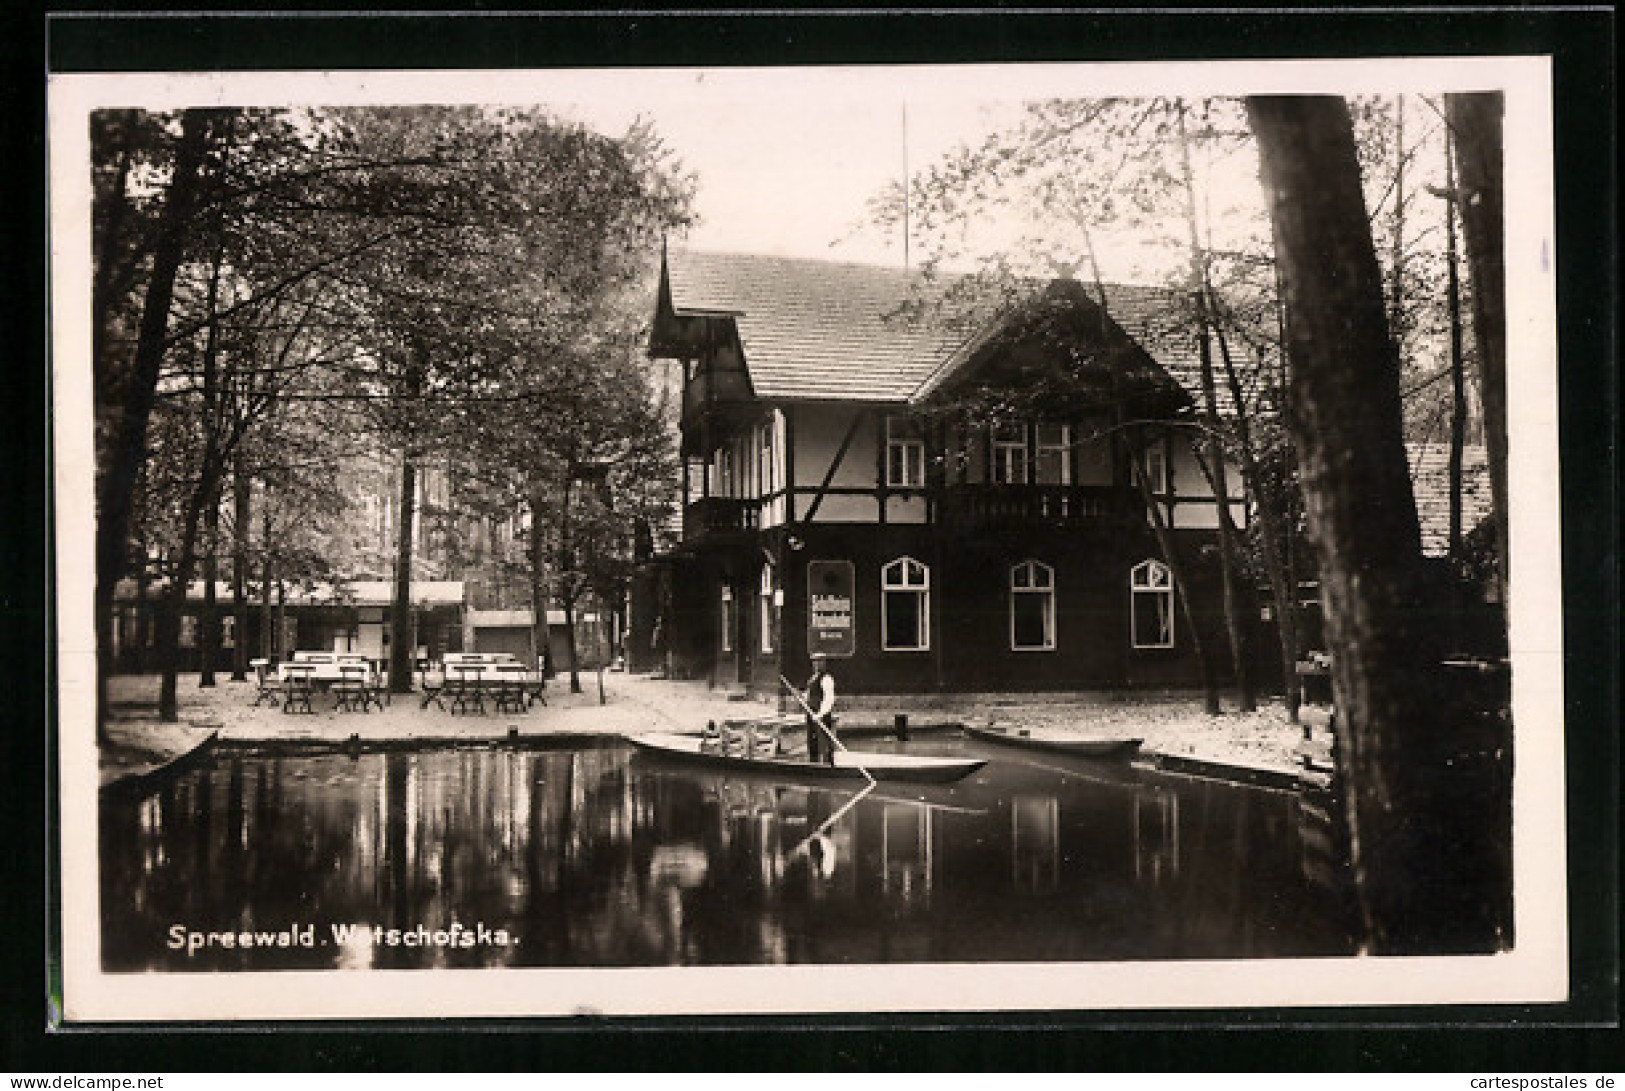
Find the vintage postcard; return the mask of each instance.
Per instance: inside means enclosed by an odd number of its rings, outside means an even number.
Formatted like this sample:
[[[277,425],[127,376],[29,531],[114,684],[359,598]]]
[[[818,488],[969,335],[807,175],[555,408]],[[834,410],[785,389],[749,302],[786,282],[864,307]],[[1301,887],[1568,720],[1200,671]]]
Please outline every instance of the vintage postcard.
[[[49,91],[63,1018],[70,1023],[390,1018],[1359,1008],[1562,1001],[1567,994],[1551,89],[1546,58],[1390,61],[53,75]]]

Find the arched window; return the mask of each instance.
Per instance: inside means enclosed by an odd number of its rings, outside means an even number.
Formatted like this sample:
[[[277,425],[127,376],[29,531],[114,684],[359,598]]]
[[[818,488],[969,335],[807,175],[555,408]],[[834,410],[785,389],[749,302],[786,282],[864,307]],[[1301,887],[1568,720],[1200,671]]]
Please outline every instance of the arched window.
[[[1055,646],[1055,590],[1053,569],[1037,560],[1027,560],[1013,566],[1010,571],[1010,637],[1012,650],[1053,650]]]
[[[882,618],[882,649],[890,651],[920,651],[929,649],[929,568],[909,557],[901,557],[881,568]]]
[[[1131,569],[1131,592],[1132,606],[1131,629],[1132,646],[1136,648],[1169,648],[1174,646],[1174,588],[1171,572],[1165,564],[1154,559],[1147,559]]]

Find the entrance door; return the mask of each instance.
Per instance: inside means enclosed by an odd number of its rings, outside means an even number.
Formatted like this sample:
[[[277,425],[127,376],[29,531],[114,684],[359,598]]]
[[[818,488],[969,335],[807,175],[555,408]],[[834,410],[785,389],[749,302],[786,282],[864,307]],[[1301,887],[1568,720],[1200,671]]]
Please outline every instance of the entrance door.
[[[750,675],[749,644],[746,620],[749,614],[748,602],[731,583],[724,580],[720,587],[718,651],[715,661],[715,682],[719,685],[735,685],[748,682]]]

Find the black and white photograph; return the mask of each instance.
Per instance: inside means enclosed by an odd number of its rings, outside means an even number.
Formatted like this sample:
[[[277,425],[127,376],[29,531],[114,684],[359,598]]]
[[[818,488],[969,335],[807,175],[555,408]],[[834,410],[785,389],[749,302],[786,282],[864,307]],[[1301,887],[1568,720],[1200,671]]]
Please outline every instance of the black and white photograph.
[[[1568,995],[1551,67],[1538,56],[1438,60],[63,74],[48,88],[63,1017],[69,1022],[1291,1008],[1556,1002]]]

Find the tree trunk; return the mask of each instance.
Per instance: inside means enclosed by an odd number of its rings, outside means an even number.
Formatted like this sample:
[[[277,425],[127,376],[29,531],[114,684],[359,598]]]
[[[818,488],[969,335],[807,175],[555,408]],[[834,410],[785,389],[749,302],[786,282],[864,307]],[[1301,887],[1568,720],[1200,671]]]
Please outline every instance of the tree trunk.
[[[98,517],[96,535],[97,578],[95,604],[99,631],[109,632],[114,586],[125,570],[128,527],[135,482],[145,457],[148,425],[162,363],[176,275],[183,258],[187,237],[184,227],[194,211],[209,127],[208,113],[190,109],[183,114],[181,133],[160,219],[134,357],[133,375],[123,398],[123,410],[117,417],[104,471],[98,483]],[[105,706],[98,713],[98,723],[106,716]]]
[[[235,462],[233,472],[233,601],[234,635],[232,681],[246,681],[249,653],[247,641],[248,627],[247,578],[248,552],[248,531],[251,497],[249,480],[245,473],[244,460],[240,455]]]
[[[579,660],[575,624],[575,608],[578,591],[575,586],[575,562],[573,533],[574,478],[567,472],[563,488],[561,504],[559,564],[557,572],[564,588],[559,597],[565,615],[566,647],[570,661],[570,693],[582,693],[579,675]],[[568,464],[575,464],[572,456]]]
[[[218,484],[221,467],[220,433],[219,326],[213,318],[217,311],[219,282],[223,263],[218,241],[205,296],[205,315],[211,319],[207,327],[202,362],[202,425],[206,437],[202,480]],[[220,642],[217,606],[219,495],[217,487],[202,496],[206,551],[203,560],[204,601],[199,620],[200,688],[215,686],[214,669]]]
[[[108,344],[110,337],[108,317],[112,310],[114,273],[117,243],[129,210],[128,180],[133,163],[133,156],[128,140],[121,140],[118,152],[118,165],[115,179],[106,196],[108,207],[104,223],[101,245],[97,248],[93,284],[93,317],[92,328],[97,347],[94,364],[98,378],[105,374],[105,368],[109,362]]]
[[[185,603],[187,588],[196,562],[200,521],[204,523],[209,553],[204,559],[204,603],[198,619],[197,632],[201,671],[200,686],[214,686],[210,625],[214,623],[215,540],[217,531],[220,476],[223,468],[218,429],[218,323],[209,323],[202,355],[202,391],[204,444],[198,480],[187,502],[181,548],[176,561],[176,578],[171,590],[171,620],[166,642],[160,642],[162,673],[158,717],[165,722],[173,722],[179,717],[176,696],[179,620]],[[217,258],[211,273],[206,299],[206,313],[213,315],[221,265]]]
[[[286,607],[287,585],[285,580],[280,574],[277,579],[277,599],[274,623],[274,655],[279,662],[287,658],[286,637]]]
[[[1252,501],[1259,538],[1259,550],[1262,555],[1275,612],[1285,700],[1290,722],[1297,723],[1301,701],[1301,686],[1295,671],[1299,652],[1296,590],[1288,579],[1282,543],[1290,523],[1282,513],[1279,492],[1263,480],[1248,414],[1244,409],[1242,385],[1221,323],[1214,326],[1232,402],[1237,408],[1235,420],[1244,486]]]
[[[548,602],[545,554],[546,550],[541,531],[542,502],[534,492],[528,500],[531,512],[531,532],[527,547],[529,586],[533,615],[533,641],[536,657],[536,670],[543,672],[543,678],[550,676],[550,635],[547,617]]]
[[[1365,210],[1350,117],[1342,99],[1327,96],[1249,97],[1246,108],[1258,141],[1289,313],[1289,422],[1298,451],[1304,498],[1318,558],[1337,712],[1338,771],[1346,798],[1356,889],[1371,951],[1388,954],[1483,951],[1495,948],[1496,861],[1480,793],[1473,792],[1459,765],[1464,722],[1444,701],[1435,628],[1429,616],[1419,530],[1403,446],[1398,355],[1387,329],[1381,281]]]
[[[1223,610],[1240,712],[1254,712],[1257,706],[1249,660],[1249,645],[1237,581],[1237,535],[1229,510],[1226,454],[1219,433],[1219,418],[1212,358],[1209,313],[1205,290],[1197,297],[1200,372],[1206,413],[1206,443],[1210,485],[1214,498],[1218,522]]]
[[[1211,716],[1220,715],[1221,709],[1214,671],[1191,608],[1182,566],[1174,553],[1171,540],[1158,503],[1143,472],[1139,455],[1128,432],[1126,406],[1117,385],[1117,374],[1115,370],[1110,375],[1115,430],[1124,449],[1130,453],[1130,477],[1137,488],[1163,559],[1174,583],[1175,595],[1190,632],[1193,651],[1197,659],[1204,697],[1204,711]],[[1097,295],[1100,312],[1102,343],[1109,343],[1109,316],[1107,296],[1091,234],[1085,232],[1084,241]]]
[[[178,718],[177,683],[178,679],[180,622],[185,609],[187,591],[195,565],[198,536],[206,494],[213,488],[206,476],[194,490],[187,504],[180,547],[171,572],[171,584],[165,595],[166,607],[160,614],[156,649],[161,675],[158,715],[161,722],[176,722]]]
[[[273,613],[272,591],[273,557],[271,546],[272,520],[268,495],[262,513],[262,557],[261,574],[262,596],[261,627],[261,657],[271,661],[279,661],[279,655],[273,637],[276,619]]]
[[[390,686],[392,693],[412,693],[413,636],[411,592],[413,555],[413,528],[416,517],[416,470],[411,451],[404,451],[402,457],[401,485],[397,534],[397,555],[394,592],[391,610]]]
[[[1496,581],[1504,616],[1507,608],[1508,536],[1505,302],[1503,222],[1502,92],[1446,94],[1446,114],[1456,151],[1459,180],[1458,201],[1472,285],[1473,325],[1478,348],[1477,360],[1485,439],[1489,465],[1498,557]]]
[[[1193,652],[1197,659],[1204,697],[1204,712],[1210,716],[1217,716],[1222,712],[1214,668],[1191,603],[1189,578],[1175,550],[1159,501],[1152,490],[1144,472],[1140,454],[1135,441],[1125,434],[1124,440],[1129,449],[1132,477],[1137,487],[1160,553],[1174,583],[1175,594],[1189,631]],[[1126,432],[1125,414],[1120,400],[1115,406],[1120,430]]]
[[[1389,287],[1388,318],[1390,333],[1397,346],[1404,344],[1405,252],[1404,246],[1405,218],[1405,183],[1404,94],[1396,97],[1393,234],[1391,249],[1391,278]]]
[[[1208,455],[1213,471],[1210,479],[1217,509],[1228,515],[1224,470],[1224,452],[1219,437],[1219,422],[1211,355],[1210,314],[1207,296],[1207,254],[1201,243],[1196,201],[1196,188],[1183,100],[1176,98],[1175,104],[1190,256],[1192,299],[1194,307],[1204,401]],[[1240,711],[1250,712],[1256,709],[1235,586],[1234,546],[1227,516],[1219,524],[1222,600],[1227,638],[1231,653],[1233,677],[1238,688]],[[1218,712],[1216,699],[1209,713]]]
[[[1446,161],[1446,249],[1451,388],[1451,408],[1448,465],[1448,555],[1452,563],[1452,599],[1450,615],[1457,647],[1467,634],[1463,609],[1466,604],[1466,590],[1460,578],[1463,547],[1463,464],[1467,414],[1460,287],[1459,258],[1456,224],[1457,208],[1457,184],[1452,141],[1445,140]]]
[[[138,654],[135,663],[138,673],[147,673],[149,666],[148,650],[151,646],[153,625],[149,600],[151,577],[148,560],[143,546],[141,563],[137,570],[136,581]]]
[[[580,680],[579,667],[579,655],[575,624],[576,617],[575,606],[575,595],[568,591],[561,596],[566,630],[566,648],[570,662],[570,672],[569,684],[571,693],[579,693],[583,692]]]
[[[203,561],[204,599],[200,621],[200,688],[213,688],[216,684],[214,668],[219,655],[221,643],[221,627],[216,590],[218,575],[219,501],[216,497],[210,499],[204,511],[204,529],[205,551]]]

